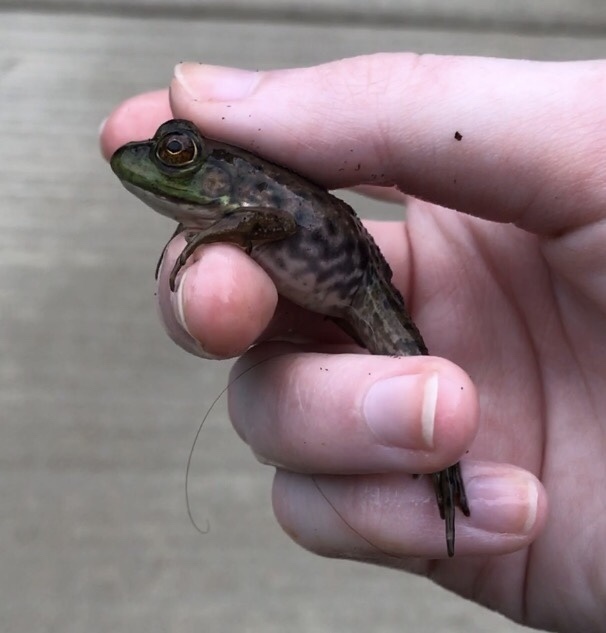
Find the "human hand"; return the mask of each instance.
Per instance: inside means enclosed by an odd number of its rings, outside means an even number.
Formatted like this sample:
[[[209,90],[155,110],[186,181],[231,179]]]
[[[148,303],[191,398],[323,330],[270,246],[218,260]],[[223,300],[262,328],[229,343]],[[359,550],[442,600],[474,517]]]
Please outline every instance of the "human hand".
[[[273,503],[278,521],[299,544],[320,554],[353,558],[414,571],[527,625],[562,631],[602,631],[606,590],[605,499],[600,484],[605,472],[606,296],[605,288],[606,130],[600,114],[606,88],[604,62],[546,64],[500,60],[385,55],[347,60],[310,69],[257,73],[181,65],[168,100],[165,91],[136,97],[116,110],[105,125],[102,141],[106,156],[127,139],[151,137],[159,123],[173,116],[193,120],[206,134],[251,150],[331,188],[370,183],[393,185],[409,194],[407,223],[366,223],[394,269],[394,276],[434,357],[393,358],[331,353],[343,349],[344,340],[320,319],[277,300],[274,286],[262,270],[239,250],[223,244],[205,248],[181,278],[177,294],[169,295],[166,279],[182,243],[171,244],[159,287],[162,314],[173,339],[194,353],[224,357],[243,354],[253,342],[278,337],[309,339],[303,346],[264,342],[244,354],[233,375],[263,358],[278,355],[236,381],[230,391],[230,410],[236,429],[262,461],[277,465]],[[407,473],[436,471],[464,456],[463,469],[472,515],[467,519],[458,514],[455,560],[433,560],[445,554],[443,527],[428,480],[413,480]],[[426,412],[437,377],[435,415],[428,426]],[[422,440],[427,428],[434,430],[430,449]]]

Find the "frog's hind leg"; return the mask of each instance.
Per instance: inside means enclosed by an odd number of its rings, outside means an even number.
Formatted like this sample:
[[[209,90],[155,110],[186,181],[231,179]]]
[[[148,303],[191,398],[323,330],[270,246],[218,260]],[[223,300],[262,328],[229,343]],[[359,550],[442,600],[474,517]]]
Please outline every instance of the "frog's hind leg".
[[[448,556],[452,557],[454,554],[455,536],[455,510],[458,505],[465,516],[469,516],[470,512],[460,468],[460,463],[457,463],[446,469],[432,475],[437,502],[441,518],[445,521],[445,525]]]

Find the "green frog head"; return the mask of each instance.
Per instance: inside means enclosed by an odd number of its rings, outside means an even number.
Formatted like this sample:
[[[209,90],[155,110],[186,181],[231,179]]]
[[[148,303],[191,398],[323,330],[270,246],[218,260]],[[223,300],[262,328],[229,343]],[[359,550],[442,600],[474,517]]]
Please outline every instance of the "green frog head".
[[[112,169],[127,189],[156,211],[188,226],[203,224],[217,217],[219,211],[225,212],[238,205],[231,200],[232,182],[232,170],[229,166],[230,160],[213,155],[210,145],[191,122],[183,120],[172,120],[161,125],[152,139],[128,143],[119,148],[113,155],[110,162]]]

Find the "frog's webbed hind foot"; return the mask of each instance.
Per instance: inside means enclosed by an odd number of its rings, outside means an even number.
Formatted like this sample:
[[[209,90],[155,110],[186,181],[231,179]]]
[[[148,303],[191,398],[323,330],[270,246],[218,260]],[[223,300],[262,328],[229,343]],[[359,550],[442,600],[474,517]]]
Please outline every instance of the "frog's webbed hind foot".
[[[455,510],[458,505],[465,516],[469,516],[470,512],[461,473],[460,464],[457,463],[446,469],[432,475],[437,502],[441,518],[445,521],[445,526],[448,557],[454,556],[455,532]]]

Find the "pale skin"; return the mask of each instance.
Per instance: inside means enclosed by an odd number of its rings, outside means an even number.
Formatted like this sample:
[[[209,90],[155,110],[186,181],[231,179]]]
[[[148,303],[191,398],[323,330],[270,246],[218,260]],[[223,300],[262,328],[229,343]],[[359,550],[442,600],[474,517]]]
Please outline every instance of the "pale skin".
[[[298,171],[331,189],[371,182],[396,186],[409,196],[407,223],[366,223],[394,270],[394,276],[434,357],[391,358],[361,354],[321,320],[279,303],[271,279],[235,246],[213,245],[199,251],[171,296],[166,279],[183,242],[173,240],[158,282],[161,310],[169,335],[185,349],[201,356],[230,357],[244,354],[233,375],[260,359],[280,354],[233,383],[229,407],[235,428],[261,461],[277,466],[272,499],[277,520],[299,545],[321,554],[364,560],[426,575],[442,585],[526,625],[560,631],[604,631],[606,616],[606,161],[606,62],[543,63],[401,54],[351,59],[313,68],[255,73],[188,64],[180,66],[169,90],[140,95],[116,108],[101,133],[106,157],[123,142],[152,136],[158,124],[174,116],[193,120],[205,134],[248,149]],[[457,513],[456,558],[446,559],[443,529],[427,477],[415,480],[408,474],[440,470],[461,458],[472,514],[468,519]],[[269,342],[272,336],[307,339],[304,345]],[[385,187],[371,191],[397,198],[402,194]]]

